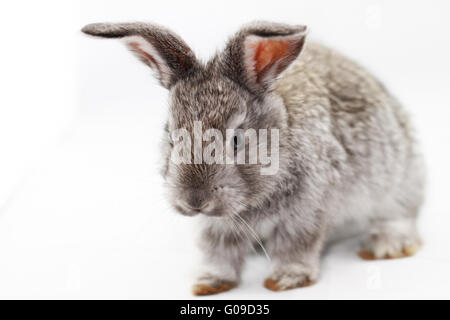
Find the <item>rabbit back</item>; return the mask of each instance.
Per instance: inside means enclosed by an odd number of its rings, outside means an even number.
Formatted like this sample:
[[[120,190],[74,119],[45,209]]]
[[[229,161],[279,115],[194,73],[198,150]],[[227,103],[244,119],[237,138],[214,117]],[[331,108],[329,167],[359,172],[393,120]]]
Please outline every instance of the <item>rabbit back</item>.
[[[423,160],[418,148],[411,122],[403,107],[372,74],[356,63],[336,51],[314,42],[307,42],[303,53],[277,83],[276,93],[282,97],[287,111],[293,153],[296,163],[308,172],[309,180],[313,184],[311,198],[321,197],[326,205],[325,209],[333,212],[329,225],[339,233],[343,226],[353,225],[359,230],[372,220],[385,217],[391,219],[396,215],[415,217],[422,203],[425,178]],[[348,234],[348,230],[344,230],[343,234]]]

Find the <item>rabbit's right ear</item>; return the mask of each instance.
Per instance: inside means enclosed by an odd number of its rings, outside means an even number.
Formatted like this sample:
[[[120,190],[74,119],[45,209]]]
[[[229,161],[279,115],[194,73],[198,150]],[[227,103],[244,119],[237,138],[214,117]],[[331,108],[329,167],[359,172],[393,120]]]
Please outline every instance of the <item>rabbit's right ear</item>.
[[[261,21],[250,24],[244,27],[234,36],[229,41],[219,59],[219,70],[225,75],[259,96],[260,95],[271,89],[276,79],[298,56],[302,50],[307,32],[306,26],[295,26]]]
[[[167,29],[156,25],[145,23],[93,23],[85,26],[82,31],[89,35],[106,38],[119,38],[123,39],[129,49],[133,51],[138,57],[142,61],[155,71],[157,77],[163,86],[169,89],[179,80],[194,72],[199,65],[192,51],[179,36]]]

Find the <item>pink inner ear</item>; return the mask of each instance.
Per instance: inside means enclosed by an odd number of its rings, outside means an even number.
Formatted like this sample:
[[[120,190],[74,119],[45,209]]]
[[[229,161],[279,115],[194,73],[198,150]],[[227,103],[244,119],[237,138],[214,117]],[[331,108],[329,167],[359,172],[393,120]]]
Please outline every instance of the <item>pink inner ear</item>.
[[[287,55],[288,55],[292,40],[271,40],[262,40],[251,44],[251,48],[254,50],[254,59],[255,63],[254,68],[255,72],[258,74],[266,68]]]
[[[140,44],[137,42],[136,42],[132,41],[134,42],[129,42],[129,44],[133,49],[136,52],[143,58],[150,60],[150,62],[156,66],[157,66],[156,62],[152,55],[141,49]]]

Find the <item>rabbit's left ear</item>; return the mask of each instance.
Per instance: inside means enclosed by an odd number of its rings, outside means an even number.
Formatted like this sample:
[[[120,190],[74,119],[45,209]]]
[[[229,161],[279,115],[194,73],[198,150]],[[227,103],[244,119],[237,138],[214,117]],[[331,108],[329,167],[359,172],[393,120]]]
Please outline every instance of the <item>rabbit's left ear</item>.
[[[221,57],[220,62],[221,71],[230,78],[234,80],[256,94],[261,94],[270,89],[276,79],[298,56],[302,50],[307,32],[306,26],[293,26],[282,24],[266,22],[257,22],[246,26],[239,31],[235,36],[230,39]]]
[[[191,73],[198,67],[198,63],[192,51],[189,47],[178,35],[167,29],[153,24],[143,23],[93,23],[85,26],[82,30],[85,33],[94,36],[106,38],[121,38],[130,50],[136,54],[138,58],[155,71],[156,76],[164,87],[169,88],[179,80],[187,76]]]

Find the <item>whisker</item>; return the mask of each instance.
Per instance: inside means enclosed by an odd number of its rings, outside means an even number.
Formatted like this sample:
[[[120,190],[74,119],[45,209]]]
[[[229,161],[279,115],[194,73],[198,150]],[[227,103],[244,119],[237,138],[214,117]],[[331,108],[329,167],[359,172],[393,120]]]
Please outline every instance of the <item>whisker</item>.
[[[254,246],[253,242],[250,238],[246,231],[246,230],[239,222],[239,221],[234,218],[233,215],[229,215],[230,219],[235,223],[236,228],[240,230],[240,234],[243,234],[250,244],[251,247],[254,252],[257,253],[257,251]],[[242,240],[242,237],[241,238]]]
[[[242,239],[242,237],[239,232],[239,231],[236,226],[232,219],[225,219],[228,225],[230,226],[231,232],[233,235],[237,243],[238,241],[239,243],[239,239]],[[227,218],[231,218],[231,217],[227,215]]]
[[[261,240],[258,235],[254,230],[240,215],[236,213],[234,216],[235,217],[239,218],[239,219],[247,228],[250,232],[250,233],[258,244],[260,246],[269,262],[271,262],[271,259]]]

